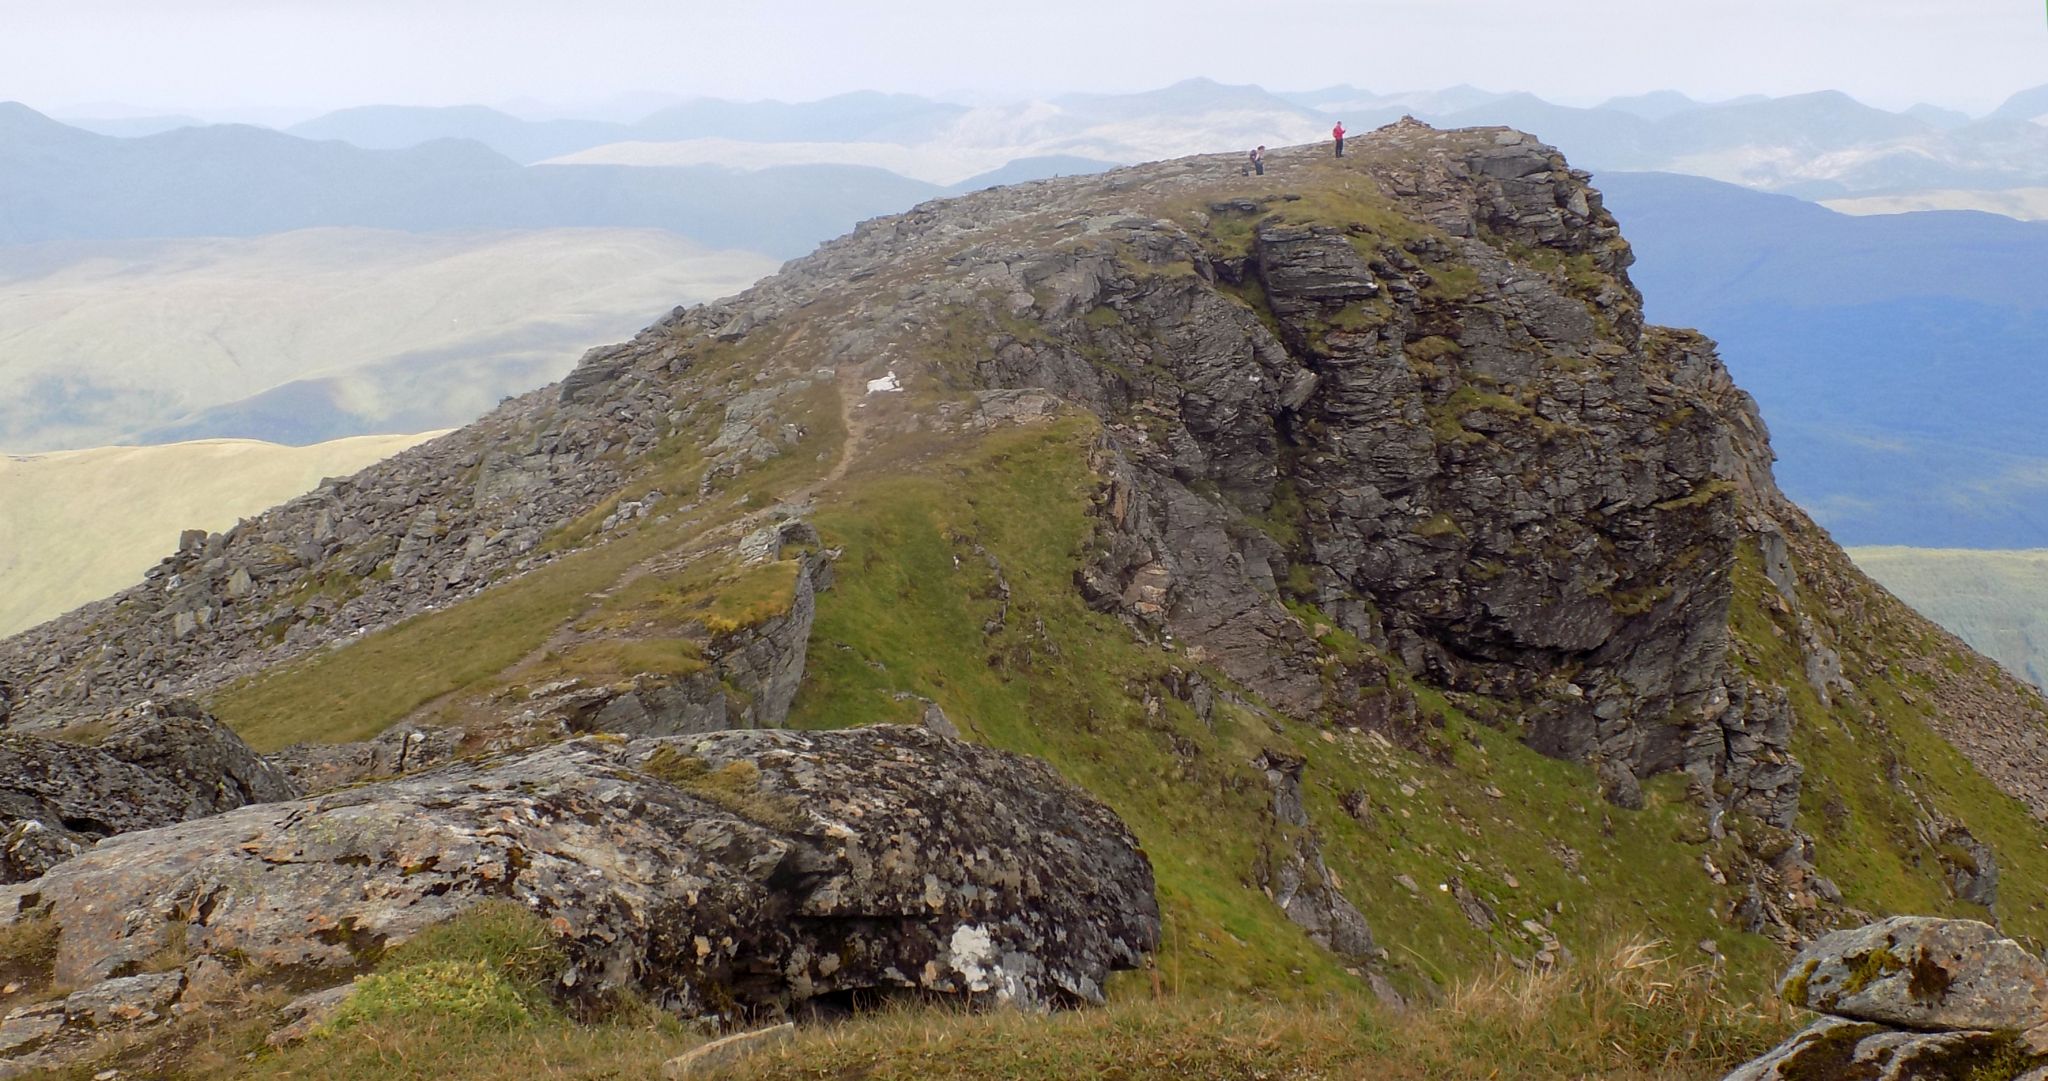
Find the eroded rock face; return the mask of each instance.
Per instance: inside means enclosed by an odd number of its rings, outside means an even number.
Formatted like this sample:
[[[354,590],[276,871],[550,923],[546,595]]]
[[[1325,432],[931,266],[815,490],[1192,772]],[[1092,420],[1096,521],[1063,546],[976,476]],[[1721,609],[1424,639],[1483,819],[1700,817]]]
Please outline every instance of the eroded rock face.
[[[486,898],[514,898],[554,923],[571,948],[570,994],[632,987],[691,1016],[779,1013],[808,1000],[856,992],[927,991],[1033,1005],[1100,1001],[1108,972],[1138,965],[1160,930],[1149,862],[1117,818],[1040,762],[903,727],[811,734],[761,730],[635,741],[584,739],[497,761],[463,764],[317,797],[249,807],[173,826],[115,837],[6,894],[8,919],[46,910],[60,930],[55,979],[83,989],[127,976],[175,939],[200,963],[254,964],[320,985],[345,980],[383,949]]]
[[[122,711],[93,726],[90,744],[12,733],[0,734],[0,882],[23,881],[113,835],[171,824],[254,803],[291,798],[301,791],[288,776],[251,750],[238,736],[189,702],[147,703]]]
[[[1265,775],[1273,794],[1273,818],[1291,829],[1292,843],[1280,851],[1264,853],[1261,873],[1264,887],[1289,920],[1302,928],[1312,940],[1346,960],[1363,963],[1376,960],[1381,956],[1364,915],[1345,897],[1333,873],[1328,869],[1312,829],[1301,792],[1303,759],[1270,751],[1263,753],[1254,763]]]
[[[1741,682],[1725,659],[1738,490],[1770,483],[1760,421],[1701,336],[1645,326],[1625,269],[1633,257],[1597,193],[1551,149],[1515,132],[1434,132],[1417,124],[1373,134],[1389,160],[1360,166],[1412,221],[1392,227],[1374,218],[1373,202],[1322,209],[1304,226],[1286,194],[1213,201],[1202,219],[1095,216],[1058,249],[988,246],[963,255],[962,278],[1013,303],[1045,336],[993,334],[975,375],[986,386],[1047,388],[1105,417],[1103,530],[1081,584],[1091,599],[1154,633],[1186,642],[1275,707],[1301,717],[1346,713],[1369,680],[1324,678],[1317,650],[1281,602],[1282,586],[1430,683],[1522,702],[1533,745],[1550,754],[1598,763],[1616,802],[1633,803],[1639,778],[1681,767],[1729,785],[1730,805],[1777,822],[1796,809],[1798,779],[1769,716],[1728,711]],[[938,232],[957,214],[948,206],[914,225]]]

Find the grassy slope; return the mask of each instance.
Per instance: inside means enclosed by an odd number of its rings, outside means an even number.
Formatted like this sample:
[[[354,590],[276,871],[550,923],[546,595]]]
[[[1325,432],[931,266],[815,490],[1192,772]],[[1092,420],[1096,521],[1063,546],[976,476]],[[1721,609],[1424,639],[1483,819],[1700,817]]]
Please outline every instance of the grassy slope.
[[[817,524],[844,551],[835,588],[821,596],[811,672],[794,721],[811,727],[912,719],[915,693],[937,700],[974,738],[1043,755],[1113,804],[1141,836],[1158,868],[1169,931],[1155,970],[1115,980],[1110,1008],[1047,1020],[914,1009],[813,1031],[722,1076],[772,1078],[1493,1076],[1710,1079],[1764,1047],[1797,1020],[1758,1003],[1780,956],[1765,941],[1729,931],[1707,909],[1730,900],[1697,869],[1701,855],[1725,856],[1667,778],[1651,786],[1651,809],[1627,813],[1602,804],[1587,770],[1538,756],[1420,689],[1447,724],[1424,754],[1225,707],[1206,726],[1161,689],[1161,677],[1187,659],[1136,643],[1119,624],[1080,605],[1070,579],[1091,530],[1090,420],[1074,418],[956,445],[928,437],[880,452],[890,472],[853,472],[822,503]],[[1805,825],[1821,838],[1821,866],[1855,903],[1875,910],[1969,912],[1944,895],[1931,851],[1908,838],[1913,811],[1885,768],[1899,759],[1922,796],[1997,846],[2004,864],[2007,929],[2040,937],[2048,866],[2036,825],[1934,737],[1922,714],[1926,687],[1880,654],[1941,656],[1941,636],[1909,637],[1910,623],[1886,622],[1844,655],[1865,686],[1866,705],[1823,706],[1798,677],[1793,615],[1775,602],[1754,553],[1745,549],[1737,574],[1736,624],[1750,673],[1792,691],[1809,783]],[[642,1076],[701,1037],[630,1008],[593,1026],[536,1003],[507,1021],[495,975],[447,966],[375,990],[407,1004],[402,1018],[371,1001],[348,1030],[288,1052],[250,1051],[266,1029],[259,1016],[132,1054],[176,1054],[186,1077],[483,1078],[511,1054],[543,1078]],[[1392,953],[1396,978],[1437,1002],[1421,1014],[1390,1015],[1280,917],[1252,880],[1262,847],[1283,839],[1267,817],[1264,783],[1248,761],[1263,746],[1305,754],[1310,809],[1328,859]],[[1524,915],[1543,918],[1576,955],[1550,972],[1516,973],[1511,962],[1532,949],[1510,929]],[[1509,919],[1485,931],[1468,923],[1438,884],[1454,874]],[[999,562],[1011,599],[1001,630],[985,633],[1001,604],[977,545]],[[1659,962],[1609,945],[1629,934],[1662,936]],[[668,535],[651,533],[593,551],[613,564]],[[1710,967],[1691,947],[1699,936],[1716,937],[1729,961]],[[1365,825],[1344,816],[1338,794],[1367,792]],[[386,962],[387,970],[442,957],[439,948]],[[1575,850],[1582,881],[1557,858],[1560,844]]]
[[[1947,701],[1948,680],[1960,678],[1980,687],[2022,693],[1993,663],[1968,651],[1902,604],[1871,589],[1851,602],[1862,611],[1850,612],[1841,601],[1841,584],[1858,578],[1847,557],[1818,548],[1809,533],[1794,554],[1824,584],[1815,590],[1813,576],[1802,577],[1804,607],[1832,626],[1858,696],[1837,695],[1826,707],[1804,680],[1781,677],[1796,663],[1796,618],[1773,603],[1756,552],[1745,547],[1737,572],[1736,623],[1752,670],[1779,673],[1796,710],[1794,753],[1808,768],[1800,824],[1818,839],[1820,870],[1840,883],[1849,901],[1874,912],[1944,913],[1984,918],[1981,908],[1951,898],[1940,880],[1938,852],[1917,833],[1916,796],[1938,815],[1965,824],[1995,851],[2000,867],[1998,922],[2006,932],[2038,946],[2048,942],[2048,849],[2041,825],[2020,802],[2000,791],[1938,732],[1950,709],[1968,710],[1968,703]]]
[[[778,493],[820,475],[845,442],[834,388],[821,384],[787,415],[813,433],[801,452],[785,454],[727,481],[693,512],[640,520],[599,544],[578,548],[461,604],[416,616],[336,650],[323,651],[227,687],[212,700],[212,709],[261,751],[301,742],[341,742],[369,738],[422,709],[432,723],[457,724],[492,697],[574,673],[597,682],[636,675],[656,650],[672,675],[690,668],[689,656],[676,656],[675,639],[691,621],[752,622],[772,614],[760,608],[760,577],[717,574],[684,566],[642,574],[646,562],[662,556],[691,557],[732,539],[717,532]],[[616,496],[559,530],[544,547],[565,549],[584,540],[617,502],[653,490],[695,490],[704,465],[695,448],[706,438],[703,426],[717,419],[707,412],[650,454],[638,478]],[[315,588],[347,594],[361,583],[323,582]],[[651,651],[625,644],[658,643]]]
[[[1005,434],[947,466],[866,481],[816,520],[831,544],[846,548],[834,590],[821,596],[810,673],[793,724],[830,725],[913,719],[915,694],[935,700],[972,735],[996,745],[1042,755],[1115,807],[1141,836],[1159,873],[1169,931],[1158,964],[1170,990],[1229,989],[1282,995],[1355,986],[1280,915],[1255,884],[1254,867],[1285,839],[1267,814],[1268,790],[1250,761],[1265,747],[1307,756],[1305,789],[1326,856],[1392,956],[1398,979],[1413,988],[1456,979],[1492,964],[1498,952],[1527,958],[1537,947],[1519,923],[1531,918],[1550,926],[1570,948],[1589,949],[1620,929],[1653,932],[1690,945],[1714,936],[1751,978],[1775,964],[1762,941],[1728,933],[1707,910],[1715,892],[1699,868],[1705,824],[1670,784],[1654,786],[1654,808],[1635,814],[1606,806],[1589,771],[1535,755],[1509,735],[1472,722],[1423,691],[1447,720],[1433,753],[1418,756],[1357,732],[1331,732],[1233,707],[1219,707],[1212,729],[1163,690],[1166,673],[1195,667],[1174,654],[1139,645],[1117,622],[1085,608],[1070,581],[1090,528],[1085,424],[1072,420],[1050,430]],[[984,640],[983,627],[999,607],[973,544],[997,556],[1012,590],[1005,629]],[[1483,930],[1466,919],[1446,887],[1454,876],[1503,917]],[[1355,824],[1338,802],[1351,791],[1367,795],[1367,824]]]
[[[427,435],[368,436],[293,448],[248,440],[208,440],[149,447],[113,447],[26,457],[0,457],[0,636],[11,634],[139,581],[143,572],[175,547],[180,531],[191,527],[216,531],[313,488],[323,477],[349,474],[431,436]]]
[[[1994,550],[1932,549],[1887,546],[1854,548],[1847,550],[1860,568],[1913,607],[2016,674],[2039,685],[2048,684],[2048,550]]]

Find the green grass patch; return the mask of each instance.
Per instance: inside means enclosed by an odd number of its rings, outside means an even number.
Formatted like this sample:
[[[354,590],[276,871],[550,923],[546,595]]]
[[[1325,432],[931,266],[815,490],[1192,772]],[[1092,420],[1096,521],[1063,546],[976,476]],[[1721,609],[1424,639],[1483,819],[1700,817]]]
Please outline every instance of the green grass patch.
[[[534,670],[523,674],[527,683],[536,684],[566,677],[578,677],[601,683],[644,675],[678,678],[704,671],[707,666],[701,647],[693,641],[680,638],[603,638],[579,643],[544,658],[534,666]]]
[[[504,975],[479,962],[435,962],[403,968],[391,973],[373,973],[359,979],[348,999],[316,1035],[325,1039],[362,1026],[379,1023],[416,1022],[429,1018],[487,1031],[528,1027],[538,1021],[534,1007]]]
[[[386,630],[233,684],[214,697],[209,708],[258,750],[273,750],[298,742],[345,742],[370,738],[435,698],[485,683],[545,643],[554,631],[584,608],[590,595],[615,582],[628,568],[678,541],[673,531],[644,528],[599,547],[570,554],[524,576],[493,587],[459,605],[414,617]]]
[[[644,772],[749,821],[786,831],[800,829],[807,821],[793,799],[761,790],[759,769],[750,761],[736,761],[714,768],[706,761],[670,746],[657,748],[642,768]]]
[[[585,631],[607,630],[625,632],[647,628],[679,628],[695,625],[714,638],[757,625],[791,610],[802,563],[800,559],[783,559],[747,566],[732,566],[708,556],[682,571],[670,574],[647,574],[621,588],[577,624]]]
[[[567,955],[539,917],[513,901],[486,901],[385,951],[372,972],[360,977],[340,1010],[318,1032],[324,1039],[361,1027],[432,1022],[483,1032],[523,1028],[560,1015],[551,998],[552,985],[567,966]]]

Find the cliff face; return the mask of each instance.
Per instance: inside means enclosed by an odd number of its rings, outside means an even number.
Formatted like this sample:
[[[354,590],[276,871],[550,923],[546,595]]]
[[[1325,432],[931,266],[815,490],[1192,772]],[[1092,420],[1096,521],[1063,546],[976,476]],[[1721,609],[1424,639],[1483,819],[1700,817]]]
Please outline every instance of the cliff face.
[[[1281,151],[1264,177],[1242,177],[1234,157],[1197,158],[983,192],[870,222],[734,299],[672,313],[629,343],[592,351],[565,383],[509,403],[475,425],[212,537],[193,536],[140,587],[0,644],[0,704],[16,727],[51,729],[163,692],[202,695],[258,747],[364,739],[401,722],[457,731],[467,750],[515,747],[594,729],[641,735],[904,719],[1045,756],[1124,815],[1159,865],[1168,941],[1190,949],[1203,981],[1429,977],[1389,956],[1390,939],[1441,973],[1501,952],[1540,959],[1617,922],[1754,953],[1859,909],[1989,907],[1985,879],[2048,883],[2024,800],[2043,753],[2039,696],[1992,675],[1860,577],[1774,487],[1763,423],[1699,334],[1643,325],[1626,242],[1586,177],[1533,138],[1501,129],[1442,132],[1405,122],[1358,140],[1346,159]],[[357,774],[395,769],[391,755],[361,751]]]

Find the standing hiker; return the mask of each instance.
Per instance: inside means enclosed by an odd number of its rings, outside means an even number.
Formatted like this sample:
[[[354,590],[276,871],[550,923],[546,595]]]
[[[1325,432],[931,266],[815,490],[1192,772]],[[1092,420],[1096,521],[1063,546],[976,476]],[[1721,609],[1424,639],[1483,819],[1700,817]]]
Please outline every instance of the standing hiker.
[[[1340,119],[1335,125],[1332,132],[1335,143],[1335,156],[1341,158],[1344,152],[1345,129]]]
[[[1259,176],[1264,176],[1264,146],[1260,145],[1250,152],[1248,159],[1248,166]]]

